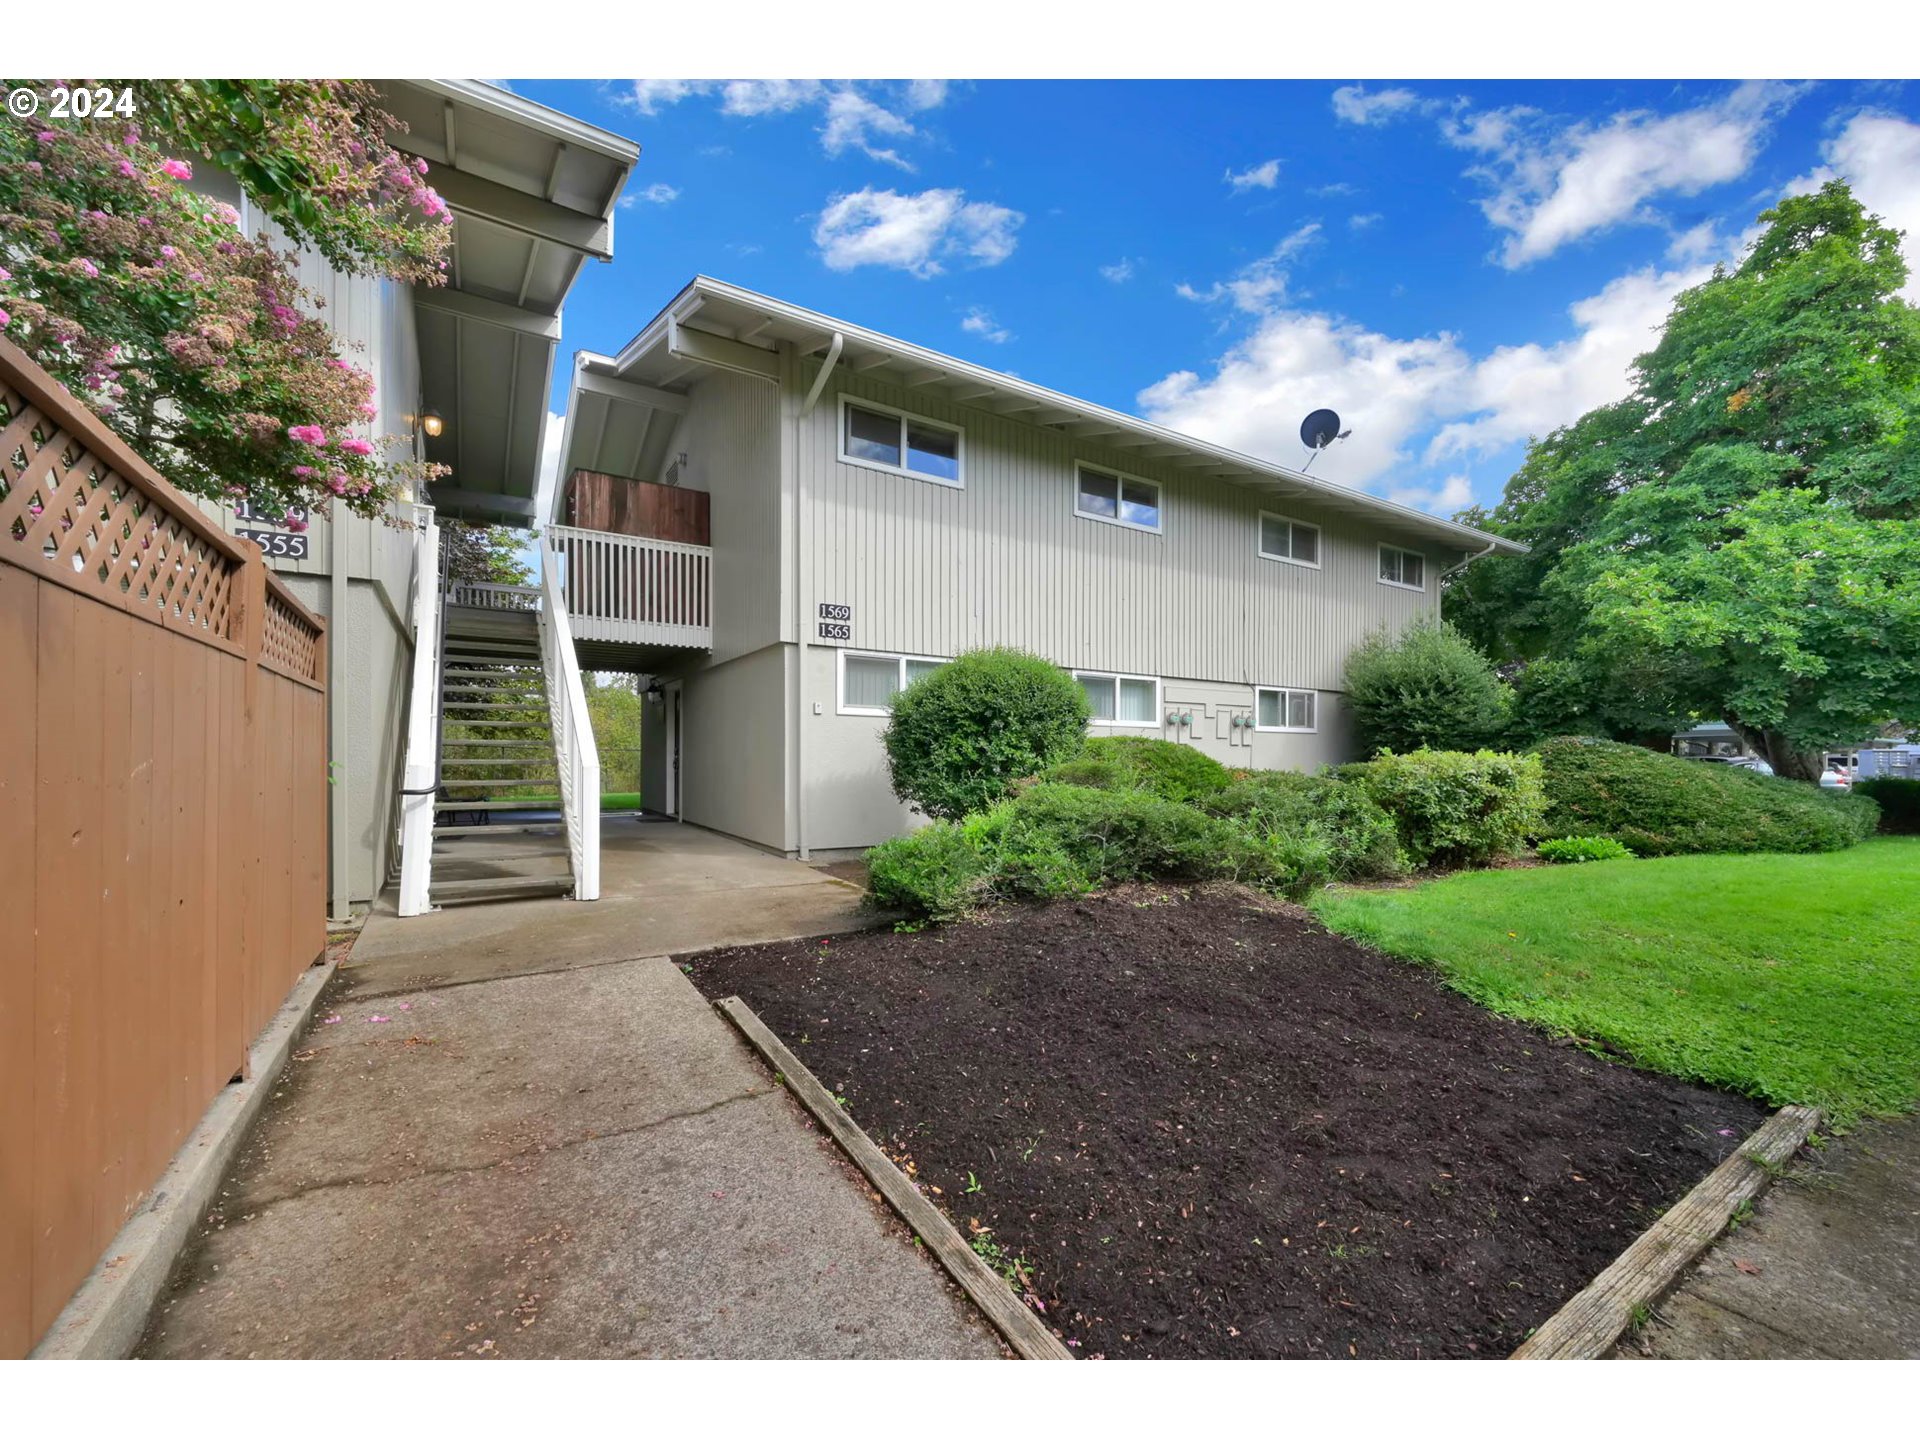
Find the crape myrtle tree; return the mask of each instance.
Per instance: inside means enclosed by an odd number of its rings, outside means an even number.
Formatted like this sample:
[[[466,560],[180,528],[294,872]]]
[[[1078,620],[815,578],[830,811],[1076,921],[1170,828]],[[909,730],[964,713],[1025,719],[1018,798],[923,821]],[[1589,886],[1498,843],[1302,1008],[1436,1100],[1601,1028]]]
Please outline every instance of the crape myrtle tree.
[[[1908,275],[1898,233],[1867,212],[1839,180],[1765,211],[1762,231],[1738,264],[1679,296],[1655,348],[1635,361],[1632,393],[1535,443],[1495,509],[1464,518],[1531,545],[1531,554],[1480,560],[1446,591],[1447,617],[1497,659],[1519,669],[1514,709],[1544,732],[1580,728],[1639,738],[1692,715],[1724,718],[1784,775],[1813,778],[1820,747],[1856,741],[1890,721],[1920,719],[1920,311],[1898,297]]]
[[[0,334],[46,368],[178,487],[209,498],[245,500],[266,517],[339,502],[358,513],[376,516],[400,487],[443,470],[387,455],[397,437],[378,443],[359,433],[377,414],[372,377],[342,354],[319,314],[323,302],[298,283],[291,253],[262,234],[247,236],[234,209],[192,189],[195,158],[234,175],[254,206],[296,244],[315,248],[340,270],[424,284],[442,283],[452,214],[424,179],[425,164],[400,154],[387,137],[403,129],[360,81],[135,81],[135,117],[0,119]]]

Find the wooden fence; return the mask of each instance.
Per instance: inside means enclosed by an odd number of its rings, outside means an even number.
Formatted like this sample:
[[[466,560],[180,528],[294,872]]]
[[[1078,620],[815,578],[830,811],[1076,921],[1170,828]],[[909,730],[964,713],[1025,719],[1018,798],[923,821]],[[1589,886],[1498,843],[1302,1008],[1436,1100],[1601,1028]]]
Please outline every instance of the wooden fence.
[[[248,1046],[325,944],[327,803],[325,627],[274,576],[253,546],[225,535],[21,351],[0,339],[0,924],[0,1358],[23,1356],[59,1313],[221,1089],[244,1068]]]

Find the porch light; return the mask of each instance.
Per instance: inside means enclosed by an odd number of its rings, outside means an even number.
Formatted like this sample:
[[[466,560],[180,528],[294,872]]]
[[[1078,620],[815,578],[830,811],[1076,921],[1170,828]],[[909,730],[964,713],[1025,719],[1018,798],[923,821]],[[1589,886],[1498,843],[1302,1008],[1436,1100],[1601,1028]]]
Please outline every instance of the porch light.
[[[420,416],[421,428],[429,438],[438,438],[444,433],[445,423],[442,417],[436,410],[430,408],[423,411]]]

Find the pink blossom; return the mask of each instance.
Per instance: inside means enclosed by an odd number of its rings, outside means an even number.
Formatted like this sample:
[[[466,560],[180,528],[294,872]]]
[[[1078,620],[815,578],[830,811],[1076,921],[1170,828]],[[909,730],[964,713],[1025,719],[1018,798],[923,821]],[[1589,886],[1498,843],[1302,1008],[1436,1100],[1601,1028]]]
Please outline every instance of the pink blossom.
[[[347,437],[336,441],[338,448],[360,456],[371,456],[374,452],[374,446],[368,441],[359,437]]]
[[[304,479],[312,477],[315,472],[312,467],[305,465],[297,465],[292,468],[292,474],[296,477]]]
[[[344,474],[336,473],[327,478],[326,484],[331,493],[337,496],[343,496],[347,493],[348,483],[347,478]]]
[[[326,442],[326,436],[323,428],[317,425],[297,425],[288,428],[287,434],[289,439],[315,446],[323,446]]]
[[[130,160],[120,160],[117,167],[121,175],[128,178],[137,178],[139,172],[137,168]]]
[[[57,140],[58,136],[56,131],[50,130],[44,130],[36,134],[36,140],[42,144],[52,144]]]
[[[367,1017],[367,1023],[389,1023],[391,1017],[375,1014]]]
[[[99,274],[99,268],[93,261],[84,257],[78,257],[74,263],[90,278],[97,278]]]
[[[13,278],[12,273],[3,266],[0,266],[0,283],[4,283],[9,281]]]
[[[377,406],[370,402],[360,404],[358,408],[361,415],[368,419],[376,418],[379,412]]]
[[[10,315],[5,309],[0,309],[0,329],[4,329],[11,321]]]
[[[306,531],[309,523],[303,518],[289,511],[283,518],[282,523],[291,531],[298,533]]]
[[[168,245],[163,245],[160,249],[161,256],[166,259],[173,259],[178,253],[175,247]]]
[[[191,166],[188,162],[175,158],[167,158],[161,165],[162,172],[168,176],[177,180],[190,180],[193,174]]]
[[[423,158],[415,158],[414,165],[419,174],[424,175],[428,172],[428,162]]]
[[[328,1025],[338,1024],[342,1022],[342,1017],[337,1014],[324,1018],[322,1023]]]

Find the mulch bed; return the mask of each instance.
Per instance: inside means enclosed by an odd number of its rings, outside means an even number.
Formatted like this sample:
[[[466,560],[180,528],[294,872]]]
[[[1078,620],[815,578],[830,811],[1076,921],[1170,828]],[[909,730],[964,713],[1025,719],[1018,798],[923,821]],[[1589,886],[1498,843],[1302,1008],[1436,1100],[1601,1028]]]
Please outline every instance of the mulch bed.
[[[693,957],[689,973],[707,996],[741,995],[957,1222],[1023,1259],[1047,1317],[1084,1357],[1503,1357],[1743,1139],[1766,1113],[1755,1102],[1618,1066],[1480,1009],[1421,971],[1332,935],[1301,913],[1234,891],[1141,887],[914,933],[883,932],[727,950]]]

